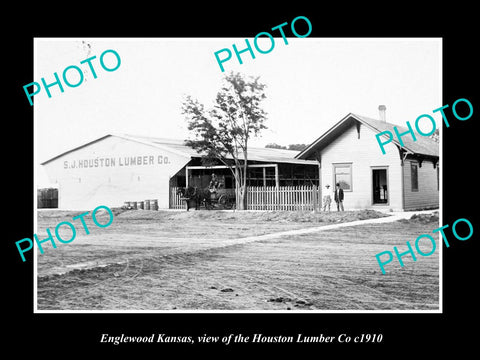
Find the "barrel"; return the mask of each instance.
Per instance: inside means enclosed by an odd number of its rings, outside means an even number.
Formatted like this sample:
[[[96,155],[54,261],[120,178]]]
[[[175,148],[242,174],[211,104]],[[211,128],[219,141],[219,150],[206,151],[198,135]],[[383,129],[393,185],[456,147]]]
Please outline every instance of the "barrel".
[[[150,200],[150,209],[153,210],[158,210],[158,200],[156,199],[152,200]]]
[[[144,209],[146,210],[150,210],[150,204],[149,200],[145,200],[144,203]]]
[[[138,201],[137,204],[137,209],[144,209],[144,202],[142,201]]]

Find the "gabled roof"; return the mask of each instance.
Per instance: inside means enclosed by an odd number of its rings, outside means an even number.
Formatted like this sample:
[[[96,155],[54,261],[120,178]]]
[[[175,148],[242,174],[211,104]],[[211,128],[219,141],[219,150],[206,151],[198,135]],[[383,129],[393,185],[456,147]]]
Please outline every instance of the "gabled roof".
[[[157,148],[175,153],[188,158],[198,158],[203,155],[185,144],[183,140],[162,138],[142,136],[123,134],[109,134],[102,137],[62,153],[40,164],[44,165],[63,156],[85,147],[93,144],[109,137],[117,137],[128,140],[137,142]],[[317,161],[298,159],[295,156],[299,153],[298,151],[270,148],[259,148],[249,147],[248,152],[248,159],[251,161],[256,161],[278,163],[288,163],[310,165],[317,165]],[[243,159],[243,154],[239,157]]]
[[[124,134],[108,134],[104,136],[84,144],[76,147],[47,160],[40,165],[44,165],[57,159],[68,154],[103,140],[109,137],[117,137],[122,138],[128,140],[134,141],[155,147],[161,149],[173,152],[179,155],[187,157],[191,157],[189,153],[185,151],[180,151],[177,149],[172,148],[168,148],[160,143],[156,144],[148,141],[141,137],[137,137]]]
[[[343,133],[344,131],[357,122],[364,125],[376,133],[380,133],[384,131],[390,131],[393,135],[393,143],[407,151],[408,153],[434,157],[439,157],[439,144],[430,138],[415,134],[416,141],[413,141],[412,137],[408,135],[402,137],[403,145],[402,147],[395,135],[394,128],[395,126],[400,134],[408,130],[408,128],[401,126],[355,114],[350,113],[342,119],[295,157],[299,159],[306,159],[310,157],[315,150],[322,149]],[[381,152],[379,147],[379,154]]]

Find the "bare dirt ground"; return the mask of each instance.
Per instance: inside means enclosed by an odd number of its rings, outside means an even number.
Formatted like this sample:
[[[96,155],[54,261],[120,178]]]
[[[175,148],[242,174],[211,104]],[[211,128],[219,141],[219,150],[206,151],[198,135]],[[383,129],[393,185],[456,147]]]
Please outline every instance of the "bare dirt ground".
[[[406,250],[405,241],[413,243],[420,234],[430,234],[438,225],[438,216],[418,216],[412,219],[387,223],[348,227],[299,235],[290,235],[244,243],[234,240],[289,230],[306,228],[385,216],[375,211],[362,211],[338,213],[283,212],[157,211],[117,211],[112,224],[106,228],[95,227],[89,214],[85,219],[91,234],[86,235],[79,220],[74,221],[78,236],[69,244],[57,243],[56,249],[45,243],[43,255],[38,255],[37,301],[39,310],[383,310],[438,309],[439,293],[439,261],[438,250],[430,257],[419,257],[415,263],[410,257],[404,257],[405,267],[401,268],[396,260],[386,266],[387,274],[383,276],[374,255],[382,251],[393,251],[393,245]],[[81,212],[55,211],[39,211],[37,233],[41,239],[47,227],[53,231],[58,222],[70,220]],[[71,232],[66,228],[60,235],[70,239]],[[100,223],[106,223],[107,217],[98,216]]]

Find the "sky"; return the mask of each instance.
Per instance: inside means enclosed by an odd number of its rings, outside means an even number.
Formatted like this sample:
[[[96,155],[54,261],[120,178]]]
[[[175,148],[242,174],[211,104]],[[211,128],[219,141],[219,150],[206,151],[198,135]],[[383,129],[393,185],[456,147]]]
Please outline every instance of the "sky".
[[[310,144],[350,112],[378,119],[378,105],[386,105],[386,118],[388,122],[404,126],[407,120],[413,125],[419,114],[430,114],[440,125],[442,116],[431,111],[442,106],[442,43],[440,38],[288,38],[288,46],[281,37],[275,39],[274,49],[267,54],[261,54],[253,48],[255,59],[247,52],[242,54],[243,65],[234,56],[223,64],[225,72],[221,71],[214,55],[216,51],[236,45],[239,50],[246,47],[244,38],[35,38],[34,81],[40,83],[43,77],[47,84],[54,82],[54,71],[61,78],[65,67],[76,65],[84,71],[84,81],[77,87],[68,87],[63,83],[64,93],[56,85],[50,88],[52,97],[48,98],[44,88],[34,97],[35,161],[37,165],[63,152],[108,134],[116,133],[178,139],[188,139],[187,124],[181,113],[181,103],[185,95],[190,95],[205,104],[207,108],[211,107],[224,75],[230,71],[237,71],[247,75],[260,76],[260,81],[267,85],[263,107],[268,115],[266,126],[260,137],[251,140],[250,146],[263,147],[270,142],[285,145],[300,143]],[[110,49],[115,50],[122,59],[118,70],[106,72],[98,62],[102,53]],[[88,65],[79,63],[92,56],[97,56],[92,62],[98,78],[94,79]],[[111,52],[104,56],[106,67],[114,67],[117,61]],[[261,38],[258,44],[261,49],[267,49],[271,46],[269,38]],[[80,79],[74,70],[69,70],[68,79],[74,84]],[[428,132],[429,128],[421,125],[421,129]]]

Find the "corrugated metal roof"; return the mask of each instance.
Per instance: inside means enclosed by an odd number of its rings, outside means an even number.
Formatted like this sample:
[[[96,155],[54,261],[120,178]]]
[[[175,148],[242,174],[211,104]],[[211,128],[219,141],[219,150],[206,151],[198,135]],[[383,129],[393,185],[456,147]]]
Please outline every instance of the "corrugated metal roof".
[[[402,147],[409,152],[415,154],[437,157],[439,156],[439,144],[430,138],[415,134],[416,140],[415,142],[410,135],[402,136],[403,146],[401,146],[394,132],[394,127],[396,127],[399,133],[407,132],[409,128],[363,116],[356,114],[350,113],[339,121],[305,149],[296,156],[298,159],[310,157],[313,151],[318,148],[331,142],[333,138],[337,137],[343,133],[349,121],[355,120],[363,124],[375,132],[379,133],[385,131],[390,131],[394,136],[392,142]],[[381,155],[381,151],[379,148],[379,152]]]
[[[248,147],[248,159],[252,161],[289,163],[304,164],[318,164],[314,161],[297,159],[294,157],[300,152],[297,151],[281,149]],[[148,142],[185,153],[192,157],[200,157],[203,155],[185,144],[184,145],[184,140],[150,137],[129,135],[124,135],[129,138]],[[243,160],[243,153],[239,154],[239,158]],[[229,155],[227,158],[231,158]]]
[[[173,152],[187,157],[196,158],[203,156],[190,147],[184,144],[184,140],[163,138],[152,137],[124,134],[109,134],[100,138],[60,154],[42,163],[43,165],[74,151],[102,140],[110,136],[118,137],[132,141],[138,142],[155,147]],[[317,161],[298,159],[294,157],[300,152],[298,151],[286,150],[282,149],[264,148],[259,148],[249,147],[248,152],[248,159],[251,161],[257,161],[275,163],[288,163],[310,165],[317,165]],[[241,154],[239,159],[243,159],[243,154]]]

